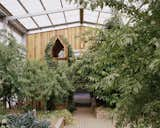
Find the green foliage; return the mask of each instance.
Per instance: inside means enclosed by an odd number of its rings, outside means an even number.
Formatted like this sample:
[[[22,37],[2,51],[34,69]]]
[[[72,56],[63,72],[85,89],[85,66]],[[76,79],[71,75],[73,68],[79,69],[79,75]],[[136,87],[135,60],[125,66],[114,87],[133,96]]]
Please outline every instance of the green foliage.
[[[56,64],[56,67],[52,68],[48,66],[45,62],[37,60],[25,60],[25,56],[24,54],[25,52],[22,46],[18,44],[14,38],[10,35],[7,36],[6,33],[0,33],[3,35],[4,41],[0,43],[0,94],[0,98],[2,98],[5,106],[6,102],[11,103],[12,99],[14,99],[18,100],[18,102],[24,103],[29,101],[33,104],[28,104],[32,109],[34,101],[44,101],[46,108],[47,102],[51,99],[53,103],[57,102],[65,103],[69,95],[74,89],[72,85],[69,80],[69,76],[66,75],[68,71],[67,69],[68,67],[67,63],[64,63]],[[28,109],[27,105],[23,106],[24,110]]]
[[[2,32],[0,33],[5,36],[1,36],[1,38],[5,38],[5,42],[0,42],[0,98],[4,98],[3,99],[4,102],[8,102],[10,106],[11,99],[12,101],[15,96],[15,94],[20,97],[21,95],[21,87],[19,83],[19,77],[21,77],[23,72],[24,54],[24,48],[20,45],[17,44],[15,39],[10,35],[9,34],[6,38],[5,35],[7,33]]]
[[[132,128],[160,128],[160,106],[159,102],[160,98],[160,80],[159,70],[160,68],[160,49],[159,45],[160,41],[160,29],[159,25],[160,21],[160,10],[159,12],[160,2],[158,1],[141,1],[143,6],[144,4],[148,4],[148,8],[144,11],[140,9],[136,9],[135,5],[128,7],[125,5],[124,1],[110,1],[98,0],[94,3],[98,4],[102,3],[102,7],[108,5],[115,8],[119,10],[122,9],[130,14],[134,18],[136,19],[134,26],[121,25],[118,27],[112,27],[112,29],[106,30],[100,30],[97,34],[96,38],[93,38],[93,45],[81,61],[76,63],[73,70],[74,77],[73,75],[73,81],[76,82],[77,80],[86,81],[85,85],[89,84],[91,85],[87,87],[92,89],[96,97],[104,100],[111,105],[116,103],[117,115],[118,122],[117,123],[117,128],[123,128],[127,126],[127,125]],[[134,2],[136,1],[129,1],[129,4]]]
[[[33,113],[29,112],[28,113],[21,115],[8,115],[7,118],[7,124],[9,128],[23,128],[21,127],[30,128],[48,128],[50,127],[50,123],[46,121],[39,121],[34,117]]]
[[[52,40],[51,38],[45,50],[45,59],[49,67],[56,68],[57,64],[57,61],[53,58],[52,53],[53,46],[55,45],[57,38],[56,37],[52,37]],[[59,36],[60,38],[63,42],[64,44],[68,46],[68,62],[70,66],[72,62],[73,61],[72,58],[73,57],[72,48],[70,44],[68,43],[67,39],[63,36]]]
[[[73,116],[72,115],[68,110],[64,109],[62,110],[48,111],[43,112],[45,111],[38,112],[37,116],[39,120],[40,119],[41,120],[42,119],[46,119],[52,121],[52,123],[56,123],[58,119],[62,118],[63,116],[64,118],[65,124],[72,124],[73,122]]]
[[[65,73],[66,68],[68,68],[65,65],[57,67],[56,69],[49,68],[47,64],[45,62],[37,61],[28,61],[24,67],[24,72],[22,80],[23,82],[24,88],[23,90],[26,98],[35,101],[39,101],[44,100],[46,103],[51,97],[54,102],[58,101],[59,102],[65,102],[63,98],[67,98],[69,96],[69,92],[73,92],[73,88],[68,79]]]

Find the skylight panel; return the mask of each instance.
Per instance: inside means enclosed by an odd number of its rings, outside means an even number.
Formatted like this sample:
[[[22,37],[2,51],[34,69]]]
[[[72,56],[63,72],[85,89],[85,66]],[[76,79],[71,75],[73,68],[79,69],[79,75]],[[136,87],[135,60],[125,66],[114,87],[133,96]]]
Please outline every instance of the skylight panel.
[[[58,24],[64,24],[65,23],[64,14],[62,13],[53,13],[55,14],[51,14],[49,15],[53,23],[53,24],[57,25]]]
[[[31,13],[40,12],[44,10],[39,0],[20,0],[27,10]]]
[[[38,16],[34,17],[35,21],[37,22],[40,27],[51,26],[51,24],[47,16],[48,15],[40,15],[42,16]]]
[[[100,13],[99,19],[98,22],[99,24],[103,24],[112,17],[112,14],[106,13]]]
[[[98,14],[99,13],[94,11],[88,10],[84,10],[84,21],[95,23],[97,22]]]
[[[43,3],[47,11],[48,10],[55,10],[63,8],[61,6],[60,0],[42,0]]]
[[[28,29],[36,28],[37,27],[31,18],[25,18],[23,19],[19,19],[20,22]]]
[[[79,10],[75,10],[71,11],[66,11],[65,13],[67,20],[67,22],[72,22],[81,20],[80,19],[80,14]]]
[[[9,9],[9,12],[13,13],[11,14],[15,16],[16,15],[22,15],[27,13],[25,11],[17,1],[18,0],[0,0],[0,2],[8,11]]]

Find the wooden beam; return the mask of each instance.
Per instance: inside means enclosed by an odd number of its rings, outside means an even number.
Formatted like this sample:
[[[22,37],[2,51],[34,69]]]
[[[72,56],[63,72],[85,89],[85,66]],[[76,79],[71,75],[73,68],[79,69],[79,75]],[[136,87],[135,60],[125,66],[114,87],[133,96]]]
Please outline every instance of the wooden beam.
[[[80,24],[83,24],[84,20],[84,9],[82,8],[80,8]]]

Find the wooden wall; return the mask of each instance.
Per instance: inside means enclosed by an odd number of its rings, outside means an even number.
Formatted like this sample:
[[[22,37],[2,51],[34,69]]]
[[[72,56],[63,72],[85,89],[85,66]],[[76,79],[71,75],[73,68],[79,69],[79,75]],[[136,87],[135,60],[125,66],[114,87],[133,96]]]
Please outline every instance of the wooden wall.
[[[71,28],[67,28],[59,30],[55,30],[51,31],[38,33],[34,34],[31,34],[27,36],[27,41],[26,45],[27,49],[27,58],[30,59],[43,59],[45,54],[45,50],[46,46],[51,38],[54,36],[63,35],[68,40],[69,44],[71,44],[73,50],[79,50],[81,51],[85,49],[85,43],[81,40],[79,36],[84,33],[89,28],[85,27],[73,27]]]

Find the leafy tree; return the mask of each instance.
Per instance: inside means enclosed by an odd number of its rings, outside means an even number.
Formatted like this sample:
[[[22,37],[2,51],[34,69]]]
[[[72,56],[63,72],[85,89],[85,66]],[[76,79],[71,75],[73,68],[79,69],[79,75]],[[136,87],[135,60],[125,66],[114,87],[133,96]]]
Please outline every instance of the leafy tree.
[[[94,45],[95,47],[91,49],[90,54],[86,59],[90,63],[86,63],[77,71],[79,72],[85,69],[86,71],[91,69],[91,71],[84,77],[85,73],[81,72],[81,76],[88,80],[93,82],[93,87],[95,94],[100,98],[104,99],[108,102],[108,98],[114,99],[110,101],[116,102],[118,117],[117,127],[122,128],[128,125],[132,128],[160,128],[160,102],[159,69],[159,60],[160,56],[159,51],[159,45],[160,29],[159,25],[160,21],[160,1],[138,1],[130,0],[126,5],[125,1],[121,1],[115,0],[111,1],[97,0],[93,3],[84,0],[85,4],[90,4],[94,7],[100,6],[102,7],[108,5],[116,9],[127,12],[137,22],[132,26],[125,25],[118,27],[114,27],[111,29],[102,31],[97,35],[96,40]],[[135,2],[139,2],[143,4],[136,5]],[[143,9],[144,5],[147,5],[147,8]],[[81,63],[84,63],[83,58]],[[81,1],[83,4],[83,0]]]
[[[67,98],[69,94],[69,92],[73,90],[73,88],[69,81],[68,80],[67,76],[66,78],[65,70],[61,70],[64,68],[49,68],[47,64],[45,62],[37,61],[35,60],[34,62],[33,60],[27,62],[24,67],[24,72],[21,82],[24,86],[24,88],[23,90],[26,98],[30,100],[30,98],[32,102],[37,101],[41,101],[43,100],[45,104],[45,109],[47,109],[47,101],[49,101],[55,103],[56,101],[63,102],[64,98]],[[52,105],[53,107],[53,104]]]
[[[16,97],[21,95],[21,86],[19,86],[19,77],[22,76],[24,59],[24,48],[16,42],[16,41],[10,34],[6,37],[4,32],[1,32],[1,40],[3,37],[3,40],[0,44],[0,98],[2,98],[5,106],[6,106],[6,102],[8,102],[10,109],[11,107],[11,101]]]

